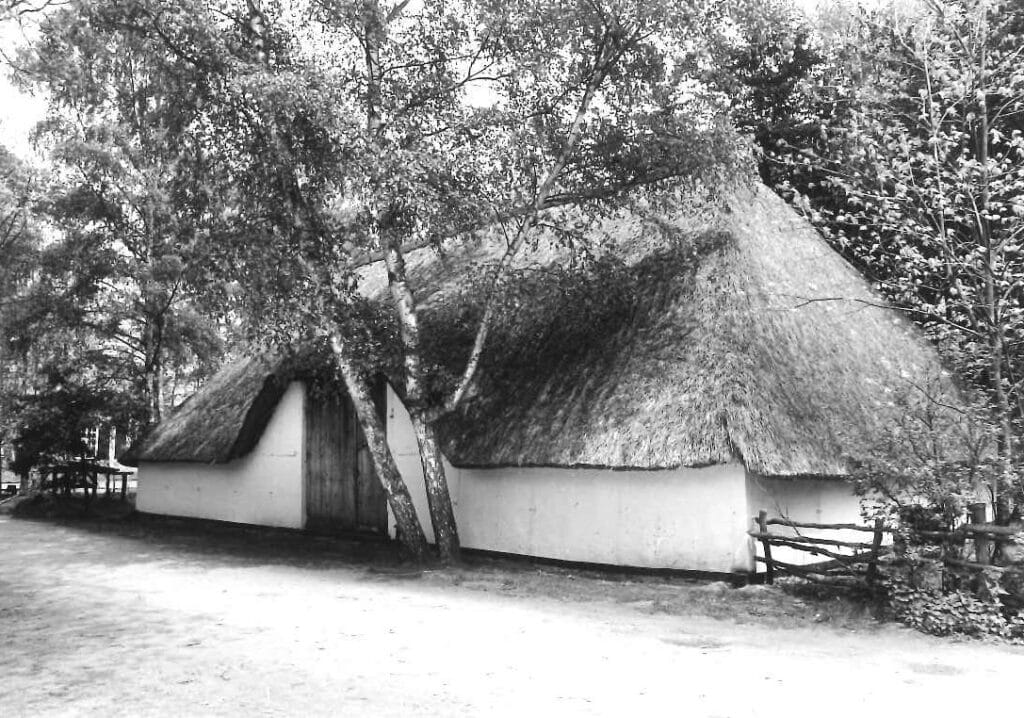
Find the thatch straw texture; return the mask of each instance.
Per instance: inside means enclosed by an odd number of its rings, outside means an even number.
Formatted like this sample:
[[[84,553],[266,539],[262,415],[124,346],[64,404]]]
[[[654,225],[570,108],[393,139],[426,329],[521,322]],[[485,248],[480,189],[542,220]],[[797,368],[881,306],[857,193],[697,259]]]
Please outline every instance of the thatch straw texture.
[[[843,475],[851,457],[893,418],[893,398],[916,378],[942,372],[936,352],[906,319],[885,306],[864,280],[777,196],[764,188],[735,197],[726,212],[697,232],[679,219],[680,239],[655,243],[645,222],[627,218],[614,226],[617,260],[598,264],[604,268],[577,276],[565,270],[566,253],[544,243],[517,266],[524,283],[508,294],[474,385],[462,407],[440,425],[446,455],[455,465],[586,466],[653,469],[742,460],[750,470],[767,475]],[[456,374],[467,356],[483,298],[482,284],[465,280],[498,259],[503,245],[492,240],[442,253],[424,249],[411,254],[407,263],[422,315],[428,360]],[[240,393],[259,391],[258,380],[218,376],[183,417],[176,414],[164,443],[147,443],[143,458],[190,456],[189,460],[222,460],[226,439],[218,441],[219,450],[202,452],[169,434],[196,435],[190,421],[207,421],[206,413],[224,409],[234,417],[242,403]],[[366,295],[383,300],[387,292],[383,268],[377,264],[364,270],[363,285]],[[218,386],[237,381],[238,403]],[[216,393],[224,394],[229,406],[220,408]]]
[[[254,448],[283,393],[286,383],[277,377],[281,361],[268,357],[245,357],[228,365],[214,376],[202,389],[187,400],[159,424],[140,445],[131,449],[122,461],[131,465],[138,462],[189,461],[211,463],[222,463],[245,455]]]

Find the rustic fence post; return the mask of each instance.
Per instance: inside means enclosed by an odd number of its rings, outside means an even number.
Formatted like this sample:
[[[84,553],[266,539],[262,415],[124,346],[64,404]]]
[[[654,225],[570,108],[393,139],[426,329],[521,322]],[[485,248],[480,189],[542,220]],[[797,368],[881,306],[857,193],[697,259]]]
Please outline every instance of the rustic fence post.
[[[873,584],[877,580],[878,566],[878,561],[883,535],[883,520],[877,517],[874,522],[874,530],[872,547],[867,569],[866,579],[869,584]]]
[[[989,540],[988,536],[980,533],[975,533],[974,536],[976,562],[980,564],[989,564]],[[986,504],[983,502],[969,504],[968,508],[970,512],[971,524],[986,524]]]
[[[764,536],[768,533],[767,520],[767,510],[760,510],[757,519],[759,531],[763,548],[766,568],[766,583],[770,585],[774,583],[774,565],[772,559],[770,541]]]

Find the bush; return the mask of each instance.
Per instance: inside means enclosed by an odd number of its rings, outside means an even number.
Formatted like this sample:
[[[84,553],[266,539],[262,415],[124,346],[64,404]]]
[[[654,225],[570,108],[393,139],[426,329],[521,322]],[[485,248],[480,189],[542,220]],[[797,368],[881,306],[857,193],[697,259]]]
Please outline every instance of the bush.
[[[949,591],[933,588],[918,588],[905,578],[888,575],[883,582],[887,595],[889,607],[896,619],[904,624],[933,635],[946,636],[957,634],[972,636],[996,636],[1024,644],[1024,617],[1018,611],[1008,611],[998,599],[996,590],[991,592],[987,600],[960,589]]]

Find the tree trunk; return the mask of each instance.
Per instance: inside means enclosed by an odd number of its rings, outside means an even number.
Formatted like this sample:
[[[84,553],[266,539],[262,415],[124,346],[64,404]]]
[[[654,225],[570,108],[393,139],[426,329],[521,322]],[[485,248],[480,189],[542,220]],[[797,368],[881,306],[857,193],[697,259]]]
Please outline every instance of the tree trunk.
[[[414,297],[407,282],[405,262],[398,239],[390,236],[386,241],[385,261],[388,269],[389,288],[396,310],[402,339],[406,386],[405,399],[411,415],[418,442],[435,541],[441,560],[446,563],[458,561],[460,552],[459,538],[440,451],[432,425],[424,420],[425,388],[418,320]]]
[[[1006,358],[1005,335],[1005,322],[997,291],[997,259],[989,219],[990,208],[989,141],[989,117],[987,101],[988,90],[986,73],[987,65],[987,54],[983,41],[979,55],[979,102],[975,142],[982,175],[981,199],[977,222],[986,260],[984,283],[987,309],[990,387],[995,407],[998,436],[997,444],[1000,467],[1000,478],[992,488],[993,511],[996,522],[1005,523],[1009,521],[1011,488],[1013,484],[1013,436],[1011,408],[1003,383],[1003,369]],[[987,31],[987,11],[983,9],[981,19],[983,36]]]
[[[424,382],[417,312],[413,295],[407,283],[401,237],[396,232],[393,213],[399,210],[394,206],[383,206],[376,211],[377,219],[378,243],[385,256],[389,287],[400,327],[405,371],[405,400],[412,416],[417,439],[436,544],[440,558],[445,562],[457,561],[459,554],[458,536],[440,452],[433,429],[422,417],[424,398]],[[381,112],[381,85],[382,71],[380,47],[386,41],[388,20],[376,0],[371,0],[364,6],[363,29],[364,66],[366,77],[366,130],[369,142],[376,147],[386,140],[380,136],[383,123]],[[398,4],[392,12],[400,12],[403,6]]]
[[[152,423],[157,425],[162,419],[163,390],[162,369],[159,359],[156,359],[152,368],[150,392],[151,404],[150,410]]]
[[[333,335],[331,342],[334,359],[342,375],[367,442],[367,446],[377,475],[384,490],[388,503],[396,522],[398,540],[416,561],[422,562],[427,554],[427,541],[407,487],[399,471],[386,439],[385,427],[374,403],[368,383],[361,377],[348,356],[341,338]]]
[[[149,316],[144,335],[145,361],[142,380],[144,388],[147,414],[147,425],[152,426],[158,424],[162,420],[163,390],[162,343],[165,319],[162,315]]]
[[[444,467],[442,454],[434,426],[424,420],[418,412],[411,412],[411,418],[418,445],[435,540],[442,561],[447,563],[460,561],[460,543]]]
[[[992,351],[993,379],[995,386],[995,399],[1000,435],[998,445],[1001,479],[1001,485],[996,487],[993,503],[994,517],[997,524],[1008,525],[1013,508],[1011,499],[1014,480],[1013,463],[1013,433],[1011,419],[1011,410],[1002,381],[1002,365],[1003,343],[1001,337],[997,337]]]

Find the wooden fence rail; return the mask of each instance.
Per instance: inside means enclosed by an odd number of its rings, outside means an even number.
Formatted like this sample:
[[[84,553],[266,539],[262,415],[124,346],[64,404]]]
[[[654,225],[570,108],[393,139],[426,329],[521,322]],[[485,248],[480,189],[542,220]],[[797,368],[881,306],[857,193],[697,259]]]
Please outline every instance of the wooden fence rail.
[[[890,549],[882,547],[883,533],[890,533],[878,519],[873,527],[850,524],[828,524],[805,522],[798,522],[780,518],[769,518],[766,510],[761,510],[755,520],[758,529],[747,533],[761,542],[764,556],[755,558],[766,565],[766,583],[774,583],[776,569],[811,580],[823,580],[833,582],[840,577],[859,577],[862,565],[864,578],[871,583],[877,575],[878,558]],[[781,526],[796,529],[833,530],[849,530],[873,533],[870,543],[828,538],[803,536],[798,532],[794,535],[773,534],[769,530],[769,526]],[[802,565],[779,561],[772,556],[773,545],[825,557],[830,560],[807,565]],[[851,553],[843,553],[837,549],[851,549]],[[838,550],[823,548],[830,545]]]
[[[825,524],[821,523],[797,522],[782,518],[767,518],[767,511],[761,511],[755,521],[759,521],[760,513],[766,514],[765,525],[778,525],[796,528],[821,529],[832,530],[850,530],[866,532],[875,532],[876,528],[856,524],[842,523]],[[882,528],[883,532],[892,533],[891,529]]]
[[[891,534],[895,538],[925,539],[941,545],[943,561],[950,567],[978,571],[990,568],[990,548],[994,542],[1024,542],[1024,537],[1018,529],[986,523],[983,514],[974,506],[970,522],[948,531],[932,530],[898,530],[886,527],[881,519],[876,519],[873,526],[844,523],[831,524],[793,521],[783,518],[770,518],[764,509],[753,520],[755,528],[747,533],[760,542],[764,556],[755,556],[755,561],[765,564],[767,584],[773,584],[777,570],[814,581],[829,583],[845,583],[865,581],[869,585],[877,581],[879,560],[894,550],[892,545],[884,545],[884,537]],[[827,559],[804,565],[781,561],[772,555],[772,546],[804,552]],[[811,529],[821,531],[856,531],[873,534],[869,542],[801,535],[798,529]],[[974,562],[949,554],[947,547],[963,543],[969,539],[974,541]],[[772,525],[795,529],[795,535],[770,532]]]

